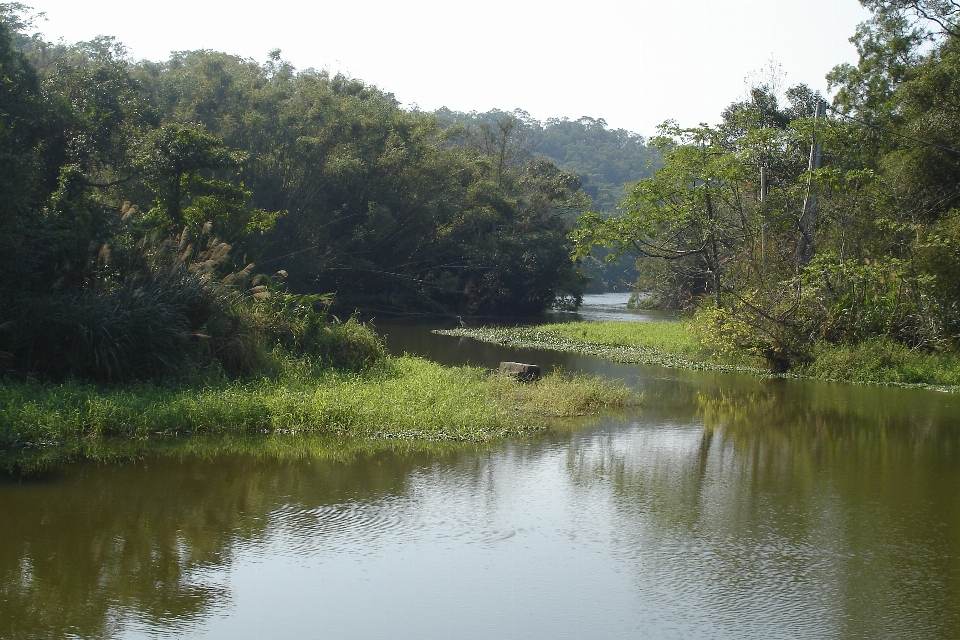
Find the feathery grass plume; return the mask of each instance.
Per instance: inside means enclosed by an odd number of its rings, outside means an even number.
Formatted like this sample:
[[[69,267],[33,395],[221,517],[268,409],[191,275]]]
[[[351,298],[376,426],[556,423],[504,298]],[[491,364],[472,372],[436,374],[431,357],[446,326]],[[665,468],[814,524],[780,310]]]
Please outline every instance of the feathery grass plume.
[[[282,370],[290,354],[312,357],[316,366],[359,371],[385,358],[386,350],[372,328],[353,318],[344,323],[326,317],[332,296],[297,296],[285,292],[264,275],[255,273],[253,262],[236,270],[230,245],[213,236],[212,225],[205,225],[199,238],[186,227],[179,235],[163,238],[151,233],[138,238],[130,249],[118,251],[116,260],[107,244],[90,244],[93,276],[85,288],[11,297],[8,304],[0,305],[0,323],[8,328],[0,333],[0,373],[114,382],[183,374],[187,369],[215,365],[236,376],[258,370],[271,376]]]
[[[133,205],[128,201],[124,201],[120,209],[121,217],[121,222],[127,222],[137,215],[139,211],[139,207],[137,205]]]

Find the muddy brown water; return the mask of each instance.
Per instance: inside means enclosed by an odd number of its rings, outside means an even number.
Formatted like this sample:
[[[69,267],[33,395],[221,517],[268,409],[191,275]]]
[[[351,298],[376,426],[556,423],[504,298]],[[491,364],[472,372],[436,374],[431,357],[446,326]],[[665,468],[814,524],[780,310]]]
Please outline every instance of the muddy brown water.
[[[960,396],[931,391],[790,380],[612,364],[597,359],[550,352],[520,351],[431,334],[430,324],[378,322],[393,351],[418,353],[448,364],[468,363],[492,367],[505,358],[618,378],[644,391],[645,403],[637,411],[486,448],[413,453],[383,452],[341,460],[319,457],[280,458],[248,454],[151,458],[130,464],[74,466],[39,480],[0,483],[0,638],[960,638]]]

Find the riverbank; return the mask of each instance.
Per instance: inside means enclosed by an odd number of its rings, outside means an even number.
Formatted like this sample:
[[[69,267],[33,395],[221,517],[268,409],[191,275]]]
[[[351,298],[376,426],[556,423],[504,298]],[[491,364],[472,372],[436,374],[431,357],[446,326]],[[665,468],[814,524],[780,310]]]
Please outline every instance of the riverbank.
[[[446,367],[417,357],[389,358],[361,373],[326,371],[316,373],[294,367],[279,378],[240,382],[221,378],[174,388],[145,383],[108,387],[72,382],[57,384],[3,382],[0,386],[0,470],[10,474],[32,473],[69,460],[101,457],[102,442],[113,439],[144,442],[178,436],[230,434],[311,433],[371,440],[402,440],[484,442],[545,428],[552,420],[596,413],[635,402],[628,388],[598,378],[551,373],[534,384],[525,384],[473,367]]]
[[[810,362],[786,374],[775,374],[759,359],[746,354],[716,352],[703,344],[695,327],[689,322],[633,322],[601,321],[547,324],[534,327],[486,327],[435,331],[436,334],[471,338],[513,348],[546,349],[594,356],[625,364],[642,364],[687,369],[743,372],[761,376],[803,378],[859,383],[929,388],[960,393],[960,356],[953,354],[927,354],[914,351],[888,340],[876,339],[856,345],[815,345]]]
[[[513,348],[547,349],[594,356],[625,364],[643,364],[688,369],[703,369],[727,371],[742,371],[760,374],[765,372],[759,363],[745,358],[739,361],[713,354],[704,349],[687,322],[635,322],[599,321],[561,323],[522,327],[491,327],[438,330],[434,332],[440,335],[466,337]]]

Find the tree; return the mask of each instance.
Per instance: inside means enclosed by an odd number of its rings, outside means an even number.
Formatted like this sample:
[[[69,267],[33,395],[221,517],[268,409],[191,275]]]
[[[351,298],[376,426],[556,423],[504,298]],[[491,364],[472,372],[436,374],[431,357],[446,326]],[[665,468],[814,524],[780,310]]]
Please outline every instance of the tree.
[[[622,203],[624,214],[608,217],[595,213],[583,217],[574,235],[578,256],[587,255],[593,246],[599,244],[613,249],[615,257],[632,251],[641,259],[657,259],[669,262],[683,275],[685,294],[692,297],[708,291],[719,308],[723,305],[723,277],[732,257],[751,239],[752,195],[744,186],[748,179],[744,165],[724,147],[721,132],[705,126],[685,130],[668,122],[653,143],[662,153],[664,165],[650,177],[637,183]]]
[[[882,18],[893,15],[906,17],[911,15],[916,22],[923,23],[925,33],[931,36],[960,37],[960,29],[957,24],[960,19],[960,4],[954,0],[861,0],[861,4],[872,11],[877,16]]]
[[[47,272],[49,252],[48,222],[42,214],[41,208],[49,194],[56,188],[58,168],[45,162],[48,151],[47,138],[57,127],[55,116],[44,102],[37,73],[24,54],[14,47],[15,32],[10,23],[17,24],[9,13],[1,12],[0,17],[0,195],[0,291],[36,287],[41,279],[41,272]]]
[[[137,165],[156,201],[146,215],[168,230],[177,231],[186,226],[196,231],[206,223],[212,223],[217,232],[232,242],[239,240],[256,230],[265,231],[272,226],[278,214],[250,208],[245,204],[252,193],[231,182],[205,176],[204,172],[227,168],[235,169],[247,159],[246,154],[228,149],[220,139],[207,133],[201,126],[168,123],[149,133],[141,145]]]

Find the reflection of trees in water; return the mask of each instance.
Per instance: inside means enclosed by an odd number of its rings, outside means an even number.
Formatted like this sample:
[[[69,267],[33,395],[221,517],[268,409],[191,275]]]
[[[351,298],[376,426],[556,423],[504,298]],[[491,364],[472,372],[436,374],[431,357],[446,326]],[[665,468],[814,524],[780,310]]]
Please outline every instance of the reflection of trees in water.
[[[619,536],[624,536],[623,559],[634,567],[642,597],[682,603],[690,610],[710,610],[718,621],[764,620],[779,629],[785,620],[797,625],[797,634],[867,637],[960,637],[960,541],[955,534],[960,512],[954,489],[960,485],[960,412],[952,398],[926,391],[766,380],[760,384],[709,389],[663,402],[669,406],[647,412],[660,419],[638,424],[631,432],[576,444],[571,450],[568,468],[576,482],[609,483]],[[701,423],[674,421],[681,401],[692,404]]]
[[[191,621],[226,595],[221,587],[191,583],[190,571],[203,564],[227,561],[233,538],[257,533],[258,523],[242,516],[255,511],[263,498],[254,477],[241,477],[227,469],[215,481],[223,496],[215,505],[197,504],[197,494],[204,491],[209,478],[197,468],[184,468],[181,473],[164,472],[162,463],[155,473],[145,474],[131,467],[108,470],[87,468],[71,470],[68,482],[36,483],[17,488],[5,487],[3,512],[16,514],[16,518],[5,518],[0,526],[0,588],[3,592],[0,637],[62,637],[68,634],[100,636],[109,635],[112,615],[119,609],[132,609],[150,623]]]
[[[405,480],[413,468],[437,461],[427,453],[402,455],[380,454],[360,455],[345,463],[319,458],[295,459],[271,456],[223,455],[208,460],[197,456],[153,458],[141,464],[107,467],[86,464],[69,469],[56,479],[0,485],[0,558],[0,638],[106,637],[114,634],[124,621],[139,621],[168,629],[189,624],[230,603],[230,592],[223,585],[200,582],[200,572],[209,577],[211,567],[229,567],[238,544],[262,541],[274,511],[293,499],[310,507],[376,499],[405,490]]]

